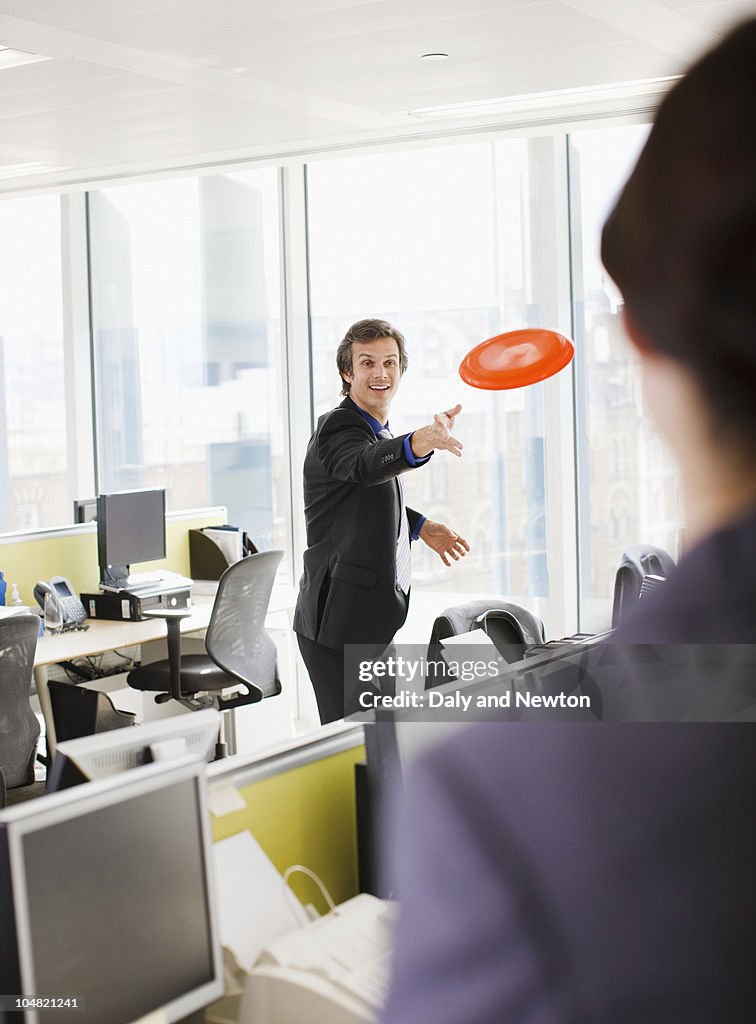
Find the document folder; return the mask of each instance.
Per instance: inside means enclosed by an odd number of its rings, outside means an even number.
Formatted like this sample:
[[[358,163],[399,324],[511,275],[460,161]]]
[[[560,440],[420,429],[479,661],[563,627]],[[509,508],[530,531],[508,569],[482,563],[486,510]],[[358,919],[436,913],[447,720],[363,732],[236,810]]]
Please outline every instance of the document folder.
[[[232,564],[223,549],[210,533],[214,531],[218,533],[224,528],[214,527],[206,528],[209,532],[202,529],[192,529],[188,530],[189,540],[190,574],[194,580],[219,580],[225,570]],[[241,532],[231,526],[228,530],[229,534],[240,534],[241,542],[241,557],[258,552],[256,548],[245,532]]]

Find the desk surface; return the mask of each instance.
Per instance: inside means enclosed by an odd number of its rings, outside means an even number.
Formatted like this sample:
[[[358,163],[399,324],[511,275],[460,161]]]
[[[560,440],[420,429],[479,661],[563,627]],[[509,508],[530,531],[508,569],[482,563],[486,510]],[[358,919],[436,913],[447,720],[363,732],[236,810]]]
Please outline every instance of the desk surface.
[[[124,647],[145,643],[167,637],[166,622],[161,619],[150,618],[142,621],[119,621],[88,619],[89,630],[83,631],[73,631],[55,635],[46,634],[38,639],[34,661],[35,668],[64,661],[68,661]],[[182,634],[206,629],[210,620],[213,604],[213,597],[197,598],[192,606],[191,615],[180,622],[180,630]]]

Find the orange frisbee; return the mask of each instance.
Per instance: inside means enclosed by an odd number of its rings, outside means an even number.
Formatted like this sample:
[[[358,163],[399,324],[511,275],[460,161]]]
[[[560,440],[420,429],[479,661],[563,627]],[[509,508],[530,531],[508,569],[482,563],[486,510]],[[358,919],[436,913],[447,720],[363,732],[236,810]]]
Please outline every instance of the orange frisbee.
[[[574,354],[574,347],[570,340],[555,331],[539,328],[526,328],[501,334],[486,340],[474,347],[463,359],[459,368],[461,378],[473,387],[489,390],[501,390],[521,387],[542,381],[552,376],[569,364]]]

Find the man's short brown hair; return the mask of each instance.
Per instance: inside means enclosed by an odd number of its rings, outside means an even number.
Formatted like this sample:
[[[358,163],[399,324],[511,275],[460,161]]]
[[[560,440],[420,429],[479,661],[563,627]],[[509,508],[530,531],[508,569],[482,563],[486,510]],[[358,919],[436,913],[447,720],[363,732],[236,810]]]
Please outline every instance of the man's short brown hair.
[[[400,373],[404,374],[408,365],[408,361],[404,336],[388,322],[380,319],[363,319],[353,324],[348,330],[338,347],[336,357],[337,367],[342,383],[341,395],[348,395],[351,387],[350,383],[344,379],[344,373],[353,373],[352,350],[352,343],[357,342],[365,343],[383,338],[391,338],[397,342],[399,355]]]

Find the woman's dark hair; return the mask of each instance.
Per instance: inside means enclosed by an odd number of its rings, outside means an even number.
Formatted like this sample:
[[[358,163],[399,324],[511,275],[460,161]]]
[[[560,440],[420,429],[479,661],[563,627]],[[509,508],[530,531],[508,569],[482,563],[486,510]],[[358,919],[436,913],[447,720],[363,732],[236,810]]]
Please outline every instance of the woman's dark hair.
[[[741,25],[695,64],[664,98],[644,149],[602,232],[602,260],[623,294],[629,316],[652,346],[691,368],[707,401],[714,425],[741,444],[756,439],[756,19]]]
[[[408,362],[404,336],[388,322],[380,319],[363,319],[352,325],[339,345],[336,356],[337,367],[342,382],[341,395],[349,395],[351,385],[344,378],[344,373],[353,373],[352,352],[352,342],[360,342],[364,343],[383,338],[392,338],[397,342],[401,375],[407,370]]]

